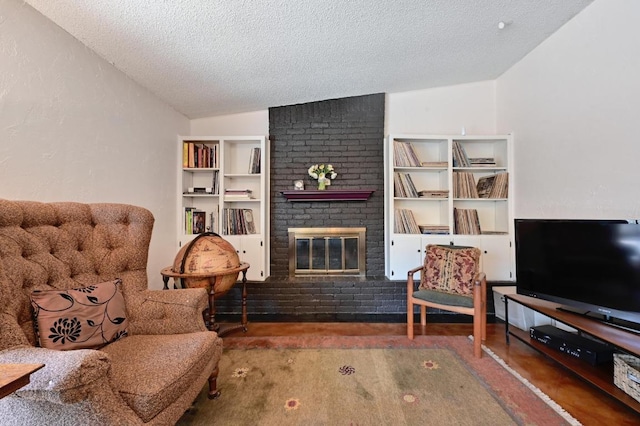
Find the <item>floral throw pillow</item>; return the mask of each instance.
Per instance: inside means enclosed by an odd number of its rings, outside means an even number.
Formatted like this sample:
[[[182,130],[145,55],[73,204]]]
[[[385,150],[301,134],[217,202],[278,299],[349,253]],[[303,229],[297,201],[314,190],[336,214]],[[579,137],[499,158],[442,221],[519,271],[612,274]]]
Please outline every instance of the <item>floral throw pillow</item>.
[[[36,333],[41,347],[60,350],[83,349],[96,349],[127,335],[128,320],[126,315],[124,298],[121,289],[121,279],[105,282],[80,288],[65,290],[34,291],[31,296]]]
[[[420,285],[419,289],[433,290],[456,294],[471,297],[473,296],[473,280],[479,271],[480,249],[472,247],[427,245],[426,250],[425,263]]]

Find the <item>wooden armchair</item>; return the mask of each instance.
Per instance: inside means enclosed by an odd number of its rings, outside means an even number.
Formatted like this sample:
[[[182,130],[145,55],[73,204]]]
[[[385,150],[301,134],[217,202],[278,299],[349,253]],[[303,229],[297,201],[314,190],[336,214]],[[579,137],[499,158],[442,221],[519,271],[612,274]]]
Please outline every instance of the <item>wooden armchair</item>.
[[[407,288],[407,335],[409,339],[414,339],[414,305],[420,305],[421,326],[426,327],[426,308],[429,307],[473,316],[474,355],[479,358],[482,354],[481,344],[486,338],[486,279],[485,274],[479,271],[480,250],[472,247],[427,245],[424,265],[408,271]],[[413,276],[420,271],[420,279],[418,289]]]

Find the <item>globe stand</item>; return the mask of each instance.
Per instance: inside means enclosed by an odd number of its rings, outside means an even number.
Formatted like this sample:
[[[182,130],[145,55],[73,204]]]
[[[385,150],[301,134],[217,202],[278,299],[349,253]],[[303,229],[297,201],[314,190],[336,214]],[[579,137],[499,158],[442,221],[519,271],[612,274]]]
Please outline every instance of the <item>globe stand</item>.
[[[169,289],[168,284],[170,278],[174,278],[174,288],[191,288],[188,286],[189,280],[197,280],[208,279],[208,284],[206,288],[208,293],[208,302],[209,306],[203,314],[206,326],[208,330],[217,332],[221,336],[236,330],[241,329],[246,333],[248,324],[246,302],[247,295],[246,282],[246,272],[250,265],[245,262],[241,262],[239,266],[235,268],[217,271],[198,273],[183,273],[175,272],[172,267],[165,267],[161,272],[163,279],[165,291]],[[227,276],[235,274],[236,276],[242,271],[242,302],[241,307],[242,311],[241,324],[220,324],[215,322],[215,298],[224,296],[229,291],[231,287],[221,288]],[[180,287],[177,284],[178,278],[181,283]]]

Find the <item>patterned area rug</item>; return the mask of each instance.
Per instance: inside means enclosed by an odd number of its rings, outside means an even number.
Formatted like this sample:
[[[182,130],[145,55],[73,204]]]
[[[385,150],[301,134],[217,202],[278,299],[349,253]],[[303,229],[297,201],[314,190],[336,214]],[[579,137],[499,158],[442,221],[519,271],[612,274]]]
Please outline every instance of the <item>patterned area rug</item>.
[[[506,369],[487,352],[480,360],[472,357],[472,342],[464,336],[417,336],[413,342],[403,337],[228,337],[224,339],[225,349],[220,365],[218,384],[222,394],[218,400],[208,401],[205,388],[193,405],[177,425],[417,425],[422,424],[445,425],[554,425],[578,424],[571,417],[556,408]]]

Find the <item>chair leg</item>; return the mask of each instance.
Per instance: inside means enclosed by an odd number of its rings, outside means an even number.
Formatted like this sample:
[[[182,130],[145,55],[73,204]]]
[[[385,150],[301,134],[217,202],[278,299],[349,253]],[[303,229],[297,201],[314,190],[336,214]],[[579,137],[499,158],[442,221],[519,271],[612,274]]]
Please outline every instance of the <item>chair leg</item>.
[[[412,340],[414,339],[414,305],[409,301],[407,304],[407,337]]]
[[[487,307],[486,300],[486,296],[483,301],[482,312],[481,319],[482,317],[482,326],[481,324],[482,330],[482,341],[486,341],[486,326],[487,322],[486,305]]]
[[[220,396],[220,392],[217,388],[217,379],[219,371],[218,367],[216,366],[215,370],[211,374],[208,379],[209,384],[208,399],[216,399]]]
[[[420,314],[421,324],[424,328],[426,325],[426,306],[421,305],[420,308]]]
[[[481,348],[483,338],[482,323],[483,323],[482,319],[482,315],[474,315],[473,320],[473,334],[474,340],[473,344],[474,348],[474,356],[478,358],[482,358],[482,346]]]
[[[482,341],[486,341],[486,325],[487,321],[486,310],[486,305],[485,303],[484,308],[481,317],[482,322],[481,325],[481,329]]]

